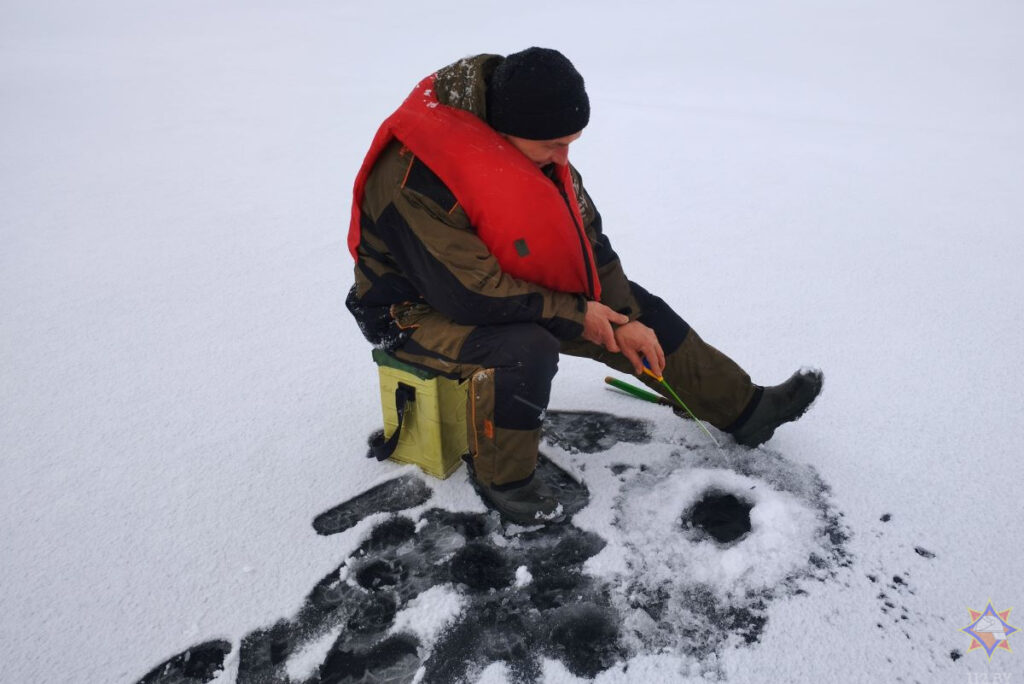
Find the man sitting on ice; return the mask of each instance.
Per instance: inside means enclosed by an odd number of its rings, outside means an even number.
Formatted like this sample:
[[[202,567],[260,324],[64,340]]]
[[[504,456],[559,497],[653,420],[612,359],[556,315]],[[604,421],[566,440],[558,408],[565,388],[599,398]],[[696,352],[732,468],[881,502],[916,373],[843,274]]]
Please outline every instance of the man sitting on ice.
[[[535,473],[542,418],[560,353],[593,358],[621,372],[634,372],[658,393],[666,390],[642,372],[645,359],[654,375],[662,376],[698,418],[729,434],[741,445],[756,446],[771,438],[776,427],[801,416],[818,394],[824,381],[820,371],[799,371],[779,386],[759,387],[737,363],[704,341],[666,302],[627,278],[577,170],[568,163],[568,150],[589,122],[590,106],[583,79],[568,59],[553,49],[531,48],[508,56],[482,55],[461,59],[421,81],[397,111],[382,124],[358,175],[348,244],[355,261],[355,283],[346,302],[368,340],[406,363],[468,381],[468,436],[473,473],[482,496],[509,520],[527,525],[555,517],[558,501]]]

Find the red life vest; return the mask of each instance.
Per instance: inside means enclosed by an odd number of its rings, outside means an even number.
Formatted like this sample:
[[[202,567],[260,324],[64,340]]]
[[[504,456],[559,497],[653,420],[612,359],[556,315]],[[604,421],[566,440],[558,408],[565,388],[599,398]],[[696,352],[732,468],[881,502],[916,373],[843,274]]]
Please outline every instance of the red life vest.
[[[557,179],[566,195],[530,160],[478,117],[467,111],[440,104],[435,96],[433,75],[420,82],[404,102],[380,127],[355,181],[348,245],[354,259],[360,239],[360,217],[365,183],[380,153],[396,138],[439,177],[458,200],[480,239],[497,259],[504,273],[561,292],[581,293],[597,301],[601,294],[593,252],[584,230],[568,165],[556,165]]]

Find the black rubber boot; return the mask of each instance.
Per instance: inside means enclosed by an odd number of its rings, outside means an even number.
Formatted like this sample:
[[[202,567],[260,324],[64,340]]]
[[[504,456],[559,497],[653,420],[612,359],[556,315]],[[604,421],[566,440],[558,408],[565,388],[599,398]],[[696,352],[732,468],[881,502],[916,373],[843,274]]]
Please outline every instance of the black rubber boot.
[[[737,429],[733,431],[733,437],[738,444],[750,447],[755,447],[771,439],[776,428],[785,423],[797,420],[806,412],[822,389],[824,377],[822,371],[815,369],[805,369],[796,372],[786,381],[779,385],[764,388],[762,396],[748,419]]]
[[[538,525],[559,522],[564,519],[563,509],[552,490],[536,472],[528,482],[521,486],[513,488],[493,488],[476,481],[476,488],[485,502],[498,511],[505,520],[524,526]]]

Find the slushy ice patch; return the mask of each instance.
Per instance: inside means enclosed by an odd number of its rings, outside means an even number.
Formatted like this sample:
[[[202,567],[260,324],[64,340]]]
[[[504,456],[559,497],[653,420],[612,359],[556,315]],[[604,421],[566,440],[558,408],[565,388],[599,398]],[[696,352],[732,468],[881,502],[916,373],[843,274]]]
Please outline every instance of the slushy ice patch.
[[[608,522],[587,529],[597,509],[588,506],[590,490],[549,459],[541,459],[539,471],[561,494],[570,521],[558,525],[530,528],[504,525],[495,512],[471,513],[421,507],[433,495],[430,486],[416,475],[399,476],[319,515],[313,523],[318,534],[341,533],[371,514],[392,513],[371,529],[348,558],[313,587],[296,615],[245,635],[239,647],[235,680],[238,684],[473,681],[489,665],[501,661],[513,682],[540,681],[545,658],[558,661],[573,675],[587,678],[625,666],[630,656],[667,653],[688,659],[690,669],[714,671],[723,645],[754,643],[765,627],[768,601],[796,590],[804,578],[829,579],[845,562],[845,529],[827,504],[827,489],[812,470],[759,450],[753,458],[744,450],[714,452],[673,442],[651,443],[652,425],[606,415],[550,412],[548,418],[563,458],[590,474],[605,498],[600,510]],[[163,663],[139,681],[149,684],[195,684],[219,677],[231,647],[225,642],[206,642]],[[582,456],[600,449],[615,453]],[[631,457],[636,465],[616,467]],[[586,469],[584,461],[605,467]]]

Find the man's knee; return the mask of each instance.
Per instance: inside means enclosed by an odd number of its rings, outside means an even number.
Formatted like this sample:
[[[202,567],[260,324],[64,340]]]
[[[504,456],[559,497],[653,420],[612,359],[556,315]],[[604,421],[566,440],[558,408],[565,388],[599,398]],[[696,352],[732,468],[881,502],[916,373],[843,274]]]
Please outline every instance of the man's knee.
[[[559,351],[559,341],[549,332],[537,324],[512,324],[506,325],[477,327],[464,342],[459,358],[461,362],[474,364],[484,368],[520,368],[525,376],[541,378],[546,375],[553,376],[556,369]]]
[[[486,368],[493,368],[495,385],[494,420],[497,427],[515,430],[532,430],[540,426],[542,414],[549,400],[551,382],[556,372],[560,347],[557,338],[540,326],[532,324],[511,324],[513,325],[480,327],[464,343],[461,359]]]
[[[535,325],[523,326],[512,334],[508,343],[508,354],[514,355],[515,361],[509,365],[516,370],[512,375],[517,375],[526,390],[532,393],[543,387],[543,404],[546,406],[550,384],[557,370],[560,347],[559,340],[542,327]]]

